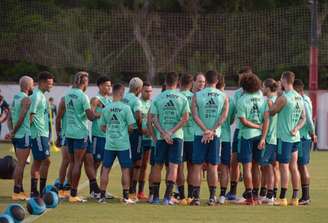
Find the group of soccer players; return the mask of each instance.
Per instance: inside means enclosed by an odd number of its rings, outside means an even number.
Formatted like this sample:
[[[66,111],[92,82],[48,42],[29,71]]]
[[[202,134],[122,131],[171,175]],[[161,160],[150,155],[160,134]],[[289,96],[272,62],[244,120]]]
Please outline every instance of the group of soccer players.
[[[239,72],[239,89],[230,97],[225,94],[225,82],[223,76],[215,71],[195,75],[187,74],[179,75],[174,72],[168,73],[165,78],[165,83],[160,94],[152,99],[152,84],[134,76],[129,83],[129,92],[125,93],[125,86],[119,83],[112,86],[111,80],[105,75],[97,79],[98,94],[90,100],[86,94],[89,82],[89,73],[81,71],[75,74],[72,86],[60,100],[56,120],[57,146],[61,148],[62,160],[56,185],[59,191],[59,196],[73,203],[87,201],[78,195],[78,188],[83,164],[89,181],[90,197],[97,199],[99,203],[104,203],[113,196],[106,192],[109,181],[109,174],[117,157],[122,171],[122,201],[127,204],[133,204],[140,200],[155,204],[160,204],[160,188],[163,166],[166,171],[165,177],[166,187],[162,202],[165,205],[200,205],[200,190],[203,172],[205,171],[209,190],[208,205],[224,204],[226,201],[249,205],[262,204],[283,206],[292,205],[305,205],[310,203],[309,187],[310,179],[308,168],[311,146],[317,139],[312,118],[312,102],[304,93],[304,86],[301,80],[295,79],[295,74],[289,71],[283,72],[279,81],[269,78],[262,82],[248,66]],[[15,95],[11,108],[11,115],[8,121],[10,132],[6,137],[12,139],[18,161],[14,175],[15,182],[12,200],[25,200],[30,196],[24,192],[22,181],[25,165],[31,149],[33,156],[33,163],[31,169],[31,196],[41,196],[46,183],[50,164],[48,115],[48,107],[45,92],[50,91],[54,82],[54,76],[48,72],[40,72],[38,80],[38,87],[34,87],[33,78],[24,75],[19,81],[20,91]],[[241,166],[245,189],[241,197],[237,197],[237,186],[240,176]],[[293,191],[292,198],[288,203],[286,196],[290,174]],[[148,162],[151,166],[148,177],[149,194],[147,197],[144,190]],[[232,137],[231,126],[236,121],[236,128]],[[298,199],[298,191],[301,185],[303,195]],[[91,135],[88,126],[88,121],[92,122]],[[216,190],[220,185],[220,193],[217,199]],[[98,171],[100,175],[100,183],[96,182]],[[230,192],[226,191],[230,180]],[[184,188],[187,182],[187,196]],[[276,195],[280,186],[280,196]]]

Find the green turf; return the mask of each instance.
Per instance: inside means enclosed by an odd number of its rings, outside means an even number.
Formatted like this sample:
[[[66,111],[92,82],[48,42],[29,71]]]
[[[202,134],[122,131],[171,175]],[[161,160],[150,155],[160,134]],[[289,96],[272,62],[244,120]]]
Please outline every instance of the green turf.
[[[85,204],[70,204],[66,202],[62,202],[58,208],[49,211],[33,222],[41,222],[53,223],[64,222],[91,222],[95,223],[114,222],[190,222],[192,221],[203,222],[280,222],[326,222],[328,215],[328,206],[326,201],[328,198],[328,170],[327,166],[328,152],[314,152],[312,155],[311,166],[310,170],[312,175],[311,186],[311,193],[312,205],[304,207],[290,207],[284,208],[263,206],[249,207],[245,206],[229,205],[213,207],[207,207],[204,199],[202,207],[194,207],[176,206],[172,207],[154,206],[145,203],[132,206],[121,205],[117,199],[106,204],[98,204],[94,201],[90,201]],[[13,181],[8,181],[0,180],[0,210],[2,211],[10,201],[10,196],[12,192]],[[110,182],[109,189],[111,193],[121,196],[120,175],[120,170],[115,166],[110,177]],[[57,176],[58,168],[60,161],[60,153],[53,153],[49,177],[49,182],[53,182]],[[10,145],[0,144],[0,157],[10,153]],[[30,166],[27,166],[24,183],[26,192],[29,190],[29,174]],[[208,195],[208,191],[205,182],[203,182],[202,194],[202,198],[206,199]],[[88,184],[79,194],[87,196],[88,189]],[[243,190],[243,185],[239,184],[239,191]],[[164,183],[162,183],[161,187],[163,195]],[[84,173],[81,182],[86,180]]]

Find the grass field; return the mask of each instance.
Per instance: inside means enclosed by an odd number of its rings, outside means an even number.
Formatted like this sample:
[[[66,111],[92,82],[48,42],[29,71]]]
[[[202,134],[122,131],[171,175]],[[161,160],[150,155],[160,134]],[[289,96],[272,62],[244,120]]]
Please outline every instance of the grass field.
[[[312,205],[304,207],[290,207],[282,208],[278,207],[258,206],[253,207],[232,205],[228,205],[212,207],[205,206],[205,199],[201,207],[172,206],[168,207],[164,206],[152,206],[145,203],[129,206],[119,203],[119,199],[111,201],[107,204],[99,204],[94,201],[89,201],[84,204],[70,204],[64,201],[60,203],[59,207],[46,212],[45,214],[38,218],[27,217],[25,222],[45,222],[49,223],[68,222],[91,222],[95,223],[114,222],[220,222],[290,222],[305,223],[314,222],[328,222],[328,191],[327,187],[328,183],[328,152],[313,152],[311,159],[311,166],[310,170],[312,175],[311,186],[311,193]],[[0,180],[0,212],[11,202],[10,197],[12,193],[13,181],[8,181]],[[113,170],[110,179],[109,191],[115,195],[121,196],[120,175],[120,171],[117,165]],[[58,168],[60,164],[60,153],[52,153],[52,162],[49,175],[49,182],[53,182],[58,174]],[[0,144],[0,157],[9,154],[13,155],[10,151],[10,145],[6,144]],[[88,191],[88,183],[82,183],[86,181],[85,174],[82,175],[81,182],[82,189],[79,194],[87,196]],[[30,164],[25,171],[24,189],[29,192],[29,179]],[[208,191],[204,180],[202,190],[202,198],[207,199],[208,195]],[[243,185],[239,184],[239,192],[243,191]],[[164,182],[162,182],[161,189],[163,195],[164,186]]]

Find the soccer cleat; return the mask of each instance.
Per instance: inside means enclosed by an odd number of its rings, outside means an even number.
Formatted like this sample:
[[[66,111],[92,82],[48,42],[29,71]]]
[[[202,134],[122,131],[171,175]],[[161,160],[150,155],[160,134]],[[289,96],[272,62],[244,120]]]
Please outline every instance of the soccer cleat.
[[[154,196],[151,202],[152,205],[159,205],[160,203],[160,199],[155,197]]]
[[[261,205],[262,204],[262,200],[257,196],[256,195],[253,199],[255,205]]]
[[[289,202],[288,204],[291,206],[298,206],[299,204],[299,202],[297,198],[292,198]]]
[[[136,194],[134,193],[130,193],[129,195],[129,199],[133,200],[134,201],[138,201],[138,198]]]
[[[24,193],[20,192],[21,193],[13,193],[12,196],[12,200],[15,201],[24,201],[28,199],[28,195],[27,197]]]
[[[195,198],[191,201],[190,205],[193,206],[200,206],[200,200],[199,199],[195,199]]]
[[[231,193],[232,192],[228,192],[226,195],[226,199],[229,201],[237,201],[238,199],[236,195]]]
[[[270,206],[274,205],[274,198],[272,198],[274,197],[270,198],[264,197],[266,198],[263,198],[261,202],[263,203],[261,204],[270,205]]]
[[[69,198],[70,194],[69,196],[69,191],[61,190],[59,190],[58,195],[60,199],[64,199]]]
[[[103,198],[99,198],[97,202],[100,204],[106,204],[107,202],[106,203],[106,199],[104,196]]]
[[[256,204],[256,203],[253,198],[246,198],[248,199],[243,198],[239,200],[238,199],[238,204],[244,205],[248,205],[252,206]]]
[[[151,195],[149,195],[148,200],[147,202],[150,203],[152,203],[154,197],[151,193]]]
[[[113,199],[116,197],[110,193],[107,192],[105,195],[105,198],[108,199]]]
[[[190,205],[193,199],[189,197],[188,199],[187,197],[187,201],[188,205]]]
[[[284,199],[278,199],[274,202],[274,206],[288,206],[288,203],[286,198],[282,198]]]
[[[179,200],[174,197],[171,197],[171,202],[174,204],[178,204],[181,202]]]
[[[214,206],[216,203],[216,202],[215,198],[210,198],[207,203],[209,207],[210,206]]]
[[[95,199],[99,199],[101,195],[100,193],[95,193],[93,190],[90,194],[90,198]]]
[[[225,196],[219,196],[218,202],[221,206],[222,205],[225,203],[225,198],[226,200]]]
[[[298,201],[299,205],[308,205],[312,202],[311,201],[310,199],[307,200],[301,199]]]
[[[136,204],[136,201],[133,200],[129,198],[128,199],[124,198],[123,197],[122,202],[128,205],[132,204]]]
[[[31,192],[30,196],[31,198],[35,198],[40,197],[40,193],[37,191],[33,192]]]
[[[137,198],[142,201],[147,201],[148,199],[148,197],[143,193],[145,192],[140,192],[137,194]]]
[[[259,196],[258,198],[261,202],[262,204],[262,201],[266,199],[266,196]]]
[[[187,199],[186,198],[181,200],[180,200],[179,204],[183,206],[185,206],[189,204]]]
[[[164,198],[163,201],[163,205],[174,205],[175,204],[172,200],[171,198]]]
[[[70,196],[69,198],[69,202],[72,203],[84,203],[88,201],[84,199],[77,196]]]

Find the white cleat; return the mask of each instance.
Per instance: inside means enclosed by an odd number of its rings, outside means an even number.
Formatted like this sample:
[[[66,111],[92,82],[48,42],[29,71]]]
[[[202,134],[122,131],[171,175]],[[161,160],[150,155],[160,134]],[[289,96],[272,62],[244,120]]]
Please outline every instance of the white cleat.
[[[133,200],[129,198],[127,199],[123,198],[122,201],[124,203],[129,205],[132,204],[136,204],[136,201]]]
[[[222,205],[225,203],[225,196],[219,196],[218,202],[221,206]]]

